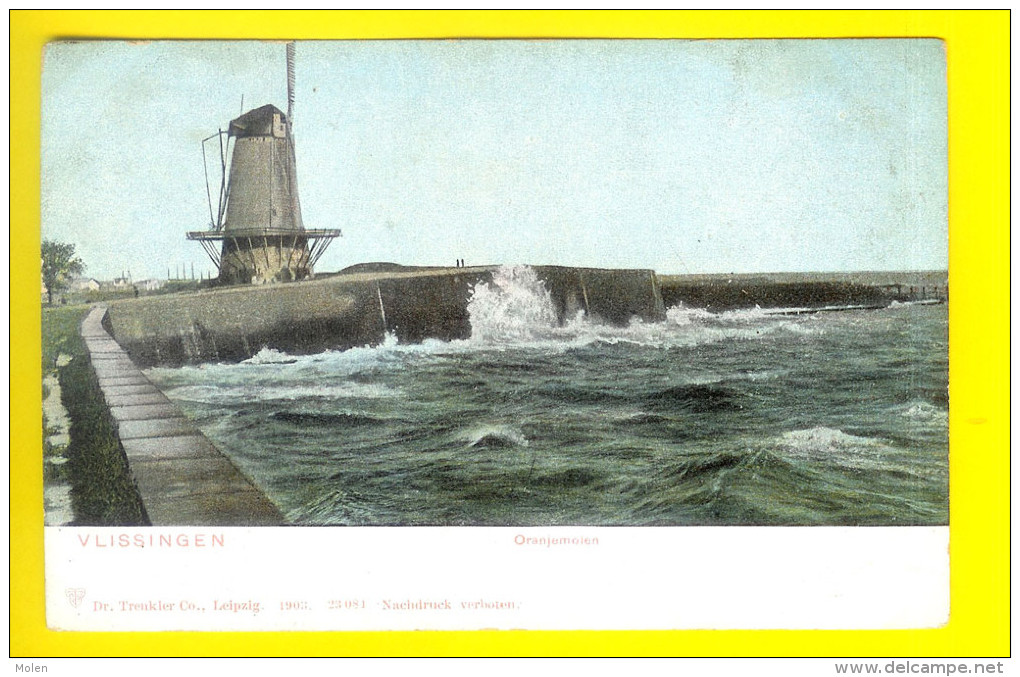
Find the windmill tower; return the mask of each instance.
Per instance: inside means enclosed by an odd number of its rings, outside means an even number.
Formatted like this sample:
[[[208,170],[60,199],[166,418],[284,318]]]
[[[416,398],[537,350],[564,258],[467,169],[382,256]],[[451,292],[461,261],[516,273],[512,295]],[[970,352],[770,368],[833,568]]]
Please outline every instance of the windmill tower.
[[[250,110],[231,121],[226,132],[221,131],[203,140],[203,159],[207,142],[217,137],[220,145],[221,177],[219,202],[214,216],[207,175],[211,227],[208,231],[189,232],[186,238],[200,242],[219,271],[219,282],[227,284],[285,282],[312,277],[314,265],[340,231],[336,229],[306,229],[303,223],[298,195],[293,133],[294,73],[294,43],[287,43],[288,110],[286,114],[271,104]]]

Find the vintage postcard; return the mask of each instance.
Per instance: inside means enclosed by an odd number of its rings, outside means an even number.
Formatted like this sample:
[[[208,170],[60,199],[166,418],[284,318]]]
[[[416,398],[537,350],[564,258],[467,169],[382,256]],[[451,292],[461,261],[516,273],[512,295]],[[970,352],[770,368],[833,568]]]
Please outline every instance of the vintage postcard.
[[[54,41],[44,48],[41,112],[41,199],[47,624],[59,630],[908,629],[940,627],[949,620],[949,347],[947,55],[939,38],[694,40]]]

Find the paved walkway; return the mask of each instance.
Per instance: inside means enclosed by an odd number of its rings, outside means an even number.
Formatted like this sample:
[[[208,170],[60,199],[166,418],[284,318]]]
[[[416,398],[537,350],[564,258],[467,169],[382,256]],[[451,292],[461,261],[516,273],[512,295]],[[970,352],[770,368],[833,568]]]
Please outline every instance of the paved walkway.
[[[81,331],[107,404],[118,428],[118,432],[133,477],[152,526],[179,525],[256,526],[282,525],[285,521],[278,508],[188,421],[174,404],[146,378],[101,324],[107,309],[99,307],[92,309],[81,325]]]

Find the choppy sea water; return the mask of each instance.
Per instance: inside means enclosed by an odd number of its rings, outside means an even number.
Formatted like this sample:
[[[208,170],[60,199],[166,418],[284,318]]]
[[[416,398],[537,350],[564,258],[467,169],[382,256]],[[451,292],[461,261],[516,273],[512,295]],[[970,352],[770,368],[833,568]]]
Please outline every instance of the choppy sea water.
[[[582,315],[560,327],[547,292],[529,268],[503,268],[490,284],[477,287],[469,305],[473,331],[470,340],[403,345],[390,338],[383,345],[297,357],[266,349],[245,363],[150,369],[147,373],[244,472],[254,479],[294,524],[309,525],[937,525],[948,524],[948,307],[897,303],[886,309],[788,315],[761,309],[714,313],[694,308],[671,308],[666,322],[617,328],[590,323]]]

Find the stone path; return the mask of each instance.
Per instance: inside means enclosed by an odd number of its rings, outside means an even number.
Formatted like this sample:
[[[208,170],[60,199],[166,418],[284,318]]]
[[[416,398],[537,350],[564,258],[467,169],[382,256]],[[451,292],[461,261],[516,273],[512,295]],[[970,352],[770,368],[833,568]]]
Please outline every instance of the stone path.
[[[118,433],[134,480],[151,524],[155,526],[174,525],[264,526],[285,524],[285,520],[277,507],[189,422],[175,405],[145,377],[101,324],[107,309],[93,308],[82,323],[81,331],[107,404],[118,428]]]

